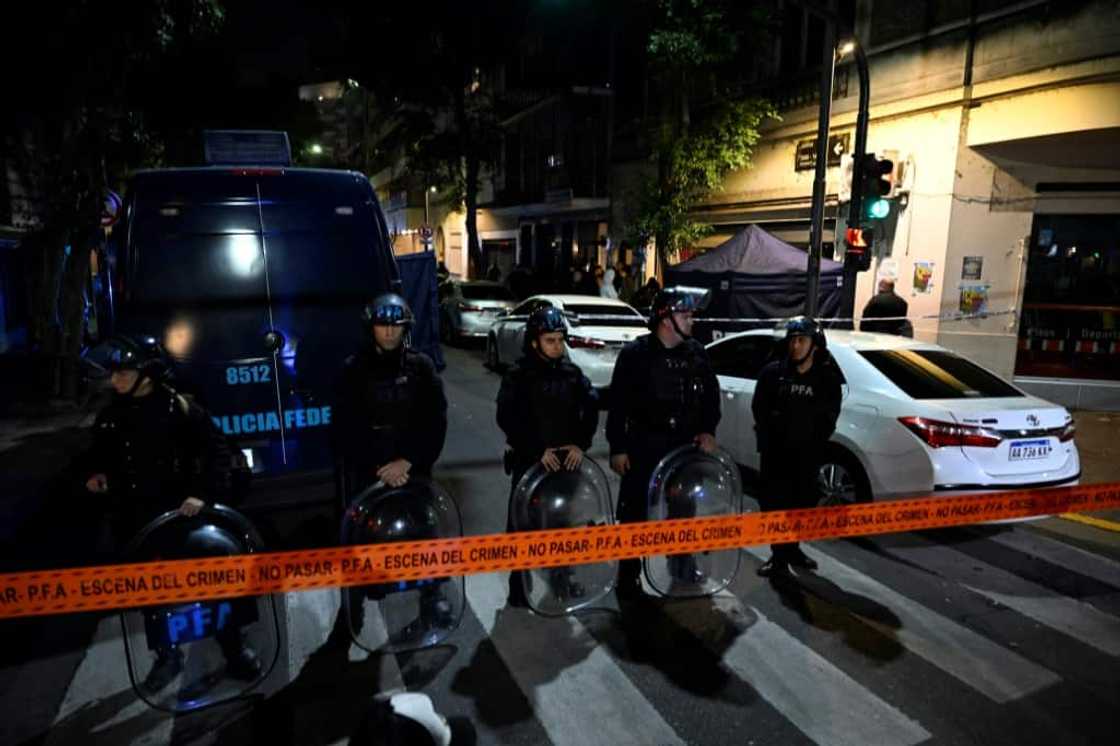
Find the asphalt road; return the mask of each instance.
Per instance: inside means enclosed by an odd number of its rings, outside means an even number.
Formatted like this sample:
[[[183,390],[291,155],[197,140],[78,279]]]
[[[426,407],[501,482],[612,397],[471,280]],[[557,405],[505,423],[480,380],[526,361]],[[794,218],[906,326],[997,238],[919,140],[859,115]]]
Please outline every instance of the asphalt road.
[[[769,553],[763,548],[744,549],[735,582],[715,599],[620,606],[612,599],[570,618],[548,619],[505,606],[505,575],[471,576],[465,584],[469,606],[457,631],[438,647],[406,655],[368,655],[336,633],[338,592],[292,593],[280,601],[281,641],[278,664],[252,699],[177,718],[150,709],[132,693],[123,661],[120,625],[112,614],[4,623],[0,631],[9,642],[0,671],[0,743],[346,744],[372,695],[401,687],[428,693],[443,714],[470,717],[482,744],[1049,744],[1114,742],[1120,691],[1120,535],[1100,526],[1052,519],[1034,523],[923,532],[811,545],[821,569],[776,583],[753,573]],[[448,441],[434,476],[458,501],[466,534],[502,531],[509,486],[500,464],[503,440],[493,420],[499,377],[483,368],[480,349],[450,349],[444,379],[451,405]],[[267,531],[280,541],[297,543],[334,532],[323,514],[290,512],[272,519]],[[606,466],[605,442],[600,431],[590,454]]]

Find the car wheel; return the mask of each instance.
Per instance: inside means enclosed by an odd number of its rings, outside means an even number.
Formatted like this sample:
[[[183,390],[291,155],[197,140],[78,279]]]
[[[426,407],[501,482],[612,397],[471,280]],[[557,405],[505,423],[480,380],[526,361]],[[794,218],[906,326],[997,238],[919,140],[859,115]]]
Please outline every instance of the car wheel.
[[[500,366],[497,348],[497,343],[496,338],[492,335],[487,336],[486,351],[486,366],[492,370],[498,371]]]
[[[818,504],[822,506],[849,505],[872,500],[869,481],[863,468],[856,458],[848,451],[838,448],[828,450],[825,458],[818,471],[817,484],[820,495]]]

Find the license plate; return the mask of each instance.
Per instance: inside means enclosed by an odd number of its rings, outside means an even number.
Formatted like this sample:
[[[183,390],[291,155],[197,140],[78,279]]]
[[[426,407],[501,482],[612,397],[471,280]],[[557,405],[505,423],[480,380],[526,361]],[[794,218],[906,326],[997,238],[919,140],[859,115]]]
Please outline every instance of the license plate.
[[[1009,456],[1009,461],[1017,461],[1047,458],[1053,450],[1049,440],[1045,439],[1034,440],[1012,441],[1010,445]]]

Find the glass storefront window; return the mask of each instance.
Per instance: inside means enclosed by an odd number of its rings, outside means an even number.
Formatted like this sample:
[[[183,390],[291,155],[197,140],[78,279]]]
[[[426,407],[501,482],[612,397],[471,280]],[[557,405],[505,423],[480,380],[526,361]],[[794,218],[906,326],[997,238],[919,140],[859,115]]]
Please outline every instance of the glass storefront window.
[[[1089,379],[1120,380],[1120,215],[1037,215],[1030,240],[1027,275],[1016,362],[1016,375]]]

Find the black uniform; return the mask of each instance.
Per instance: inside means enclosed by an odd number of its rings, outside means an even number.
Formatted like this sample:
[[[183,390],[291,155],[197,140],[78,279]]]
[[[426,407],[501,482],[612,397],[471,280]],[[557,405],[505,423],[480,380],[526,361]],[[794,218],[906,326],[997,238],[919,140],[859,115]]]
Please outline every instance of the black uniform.
[[[629,455],[630,469],[622,478],[617,512],[619,522],[635,522],[647,519],[648,482],[659,460],[677,447],[691,442],[701,433],[714,434],[720,418],[720,396],[718,382],[705,349],[699,342],[689,339],[670,349],[662,344],[654,332],[627,345],[620,353],[612,375],[607,431],[611,455]],[[640,560],[623,560],[620,564],[620,589],[625,593],[633,590],[639,580]],[[677,517],[688,517],[683,509]]]
[[[88,474],[105,473],[111,509],[111,526],[118,551],[136,536],[142,528],[164,512],[178,509],[186,498],[195,497],[209,504],[229,496],[228,478],[232,462],[226,441],[208,413],[193,401],[158,382],[146,396],[115,396],[109,405],[98,414],[93,430],[94,443],[85,460]],[[227,674],[250,681],[258,675],[262,667],[254,652],[246,646],[241,628],[230,626],[216,633],[216,639],[227,660]],[[154,689],[160,689],[182,666],[182,653],[174,646],[156,648],[158,660],[144,684]],[[146,625],[150,639],[155,639],[155,630],[163,624],[160,608],[146,611]],[[174,556],[176,547],[166,549]]]
[[[908,302],[892,291],[878,293],[869,300],[863,311],[860,326],[860,331],[894,334],[904,334],[904,330],[909,328],[909,323],[904,319],[890,320],[878,320],[893,317],[906,317],[908,310]]]
[[[788,358],[769,363],[761,370],[752,404],[761,463],[764,509],[773,510],[814,507],[818,500],[817,475],[826,444],[834,431],[841,407],[841,387],[843,376],[827,349],[815,349],[813,366],[804,374],[799,373]],[[775,562],[788,565],[787,558],[800,552],[796,543],[772,546]]]
[[[504,376],[497,400],[497,423],[506,436],[510,451],[508,456],[511,474],[511,493],[507,516],[507,531],[513,530],[513,490],[527,470],[540,460],[546,449],[567,445],[575,445],[585,452],[590,448],[598,422],[598,399],[593,387],[577,366],[566,359],[547,360],[535,352],[529,352]],[[519,571],[510,574],[510,596],[515,604],[524,603]]]
[[[402,458],[410,462],[412,475],[428,476],[444,445],[447,427],[447,404],[441,380],[430,357],[402,346],[391,352],[381,351],[371,343],[359,353],[347,359],[336,395],[334,434],[336,451],[343,459],[348,498],[377,481],[376,471],[389,462]]]
[[[88,474],[105,473],[107,480],[114,537],[119,548],[128,542],[148,523],[166,511],[178,509],[186,497],[196,497],[208,503],[228,494],[227,476],[230,459],[224,438],[205,411],[191,400],[157,383],[146,396],[115,396],[109,405],[98,414],[93,430],[93,446],[86,459]]]

